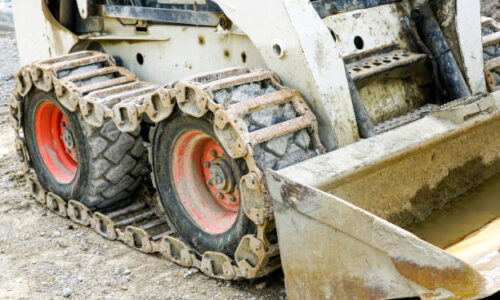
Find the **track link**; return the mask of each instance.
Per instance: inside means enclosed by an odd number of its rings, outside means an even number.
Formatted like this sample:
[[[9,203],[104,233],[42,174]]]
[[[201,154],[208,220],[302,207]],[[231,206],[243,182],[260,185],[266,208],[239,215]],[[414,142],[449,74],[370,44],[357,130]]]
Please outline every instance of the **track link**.
[[[25,166],[24,171],[32,194],[38,202],[57,214],[83,226],[90,226],[99,234],[110,240],[118,240],[143,253],[159,253],[164,258],[185,267],[196,267],[209,276],[222,279],[253,278],[265,275],[280,267],[278,243],[268,237],[275,230],[271,204],[265,197],[266,192],[262,182],[263,170],[267,168],[278,169],[309,158],[324,151],[318,137],[316,118],[298,92],[282,86],[272,72],[242,68],[234,68],[197,75],[165,86],[140,81],[128,70],[116,66],[111,56],[93,51],[83,51],[35,63],[22,68],[16,77],[16,88],[10,100],[10,121],[16,132],[16,148]],[[111,118],[121,132],[132,132],[138,129],[145,114],[155,124],[169,119],[176,104],[183,113],[200,118],[210,113],[214,119],[215,131],[229,155],[234,158],[243,158],[248,166],[248,173],[242,177],[240,185],[243,209],[248,218],[257,225],[257,234],[242,237],[233,258],[219,252],[206,252],[199,256],[171,230],[159,205],[157,196],[150,196],[146,188],[141,186],[129,202],[123,202],[107,208],[94,211],[74,199],[64,199],[44,189],[35,175],[24,140],[22,109],[24,98],[33,88],[49,92],[53,90],[60,103],[70,111],[79,113],[88,124],[95,127],[102,127]]]
[[[482,37],[483,51],[484,67],[486,82],[489,91],[492,92],[500,90],[500,23],[491,18],[482,17]]]

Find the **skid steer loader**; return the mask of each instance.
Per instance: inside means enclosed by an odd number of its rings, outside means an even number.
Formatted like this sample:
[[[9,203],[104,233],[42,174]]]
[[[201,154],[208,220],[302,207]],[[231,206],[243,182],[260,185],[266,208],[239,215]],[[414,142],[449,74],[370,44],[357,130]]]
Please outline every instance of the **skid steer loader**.
[[[196,267],[209,276],[229,280],[261,277],[283,266],[289,299],[362,299],[411,297],[473,299],[495,294],[500,288],[500,41],[500,28],[494,19],[481,19],[478,0],[44,0],[18,0],[14,2],[14,17],[19,51],[22,64],[10,102],[10,118],[29,187],[35,199],[49,209],[112,240],[118,240],[144,253],[159,253],[164,258],[186,267]],[[487,181],[488,193],[463,200],[462,195]],[[439,239],[429,238],[424,232],[439,233]]]

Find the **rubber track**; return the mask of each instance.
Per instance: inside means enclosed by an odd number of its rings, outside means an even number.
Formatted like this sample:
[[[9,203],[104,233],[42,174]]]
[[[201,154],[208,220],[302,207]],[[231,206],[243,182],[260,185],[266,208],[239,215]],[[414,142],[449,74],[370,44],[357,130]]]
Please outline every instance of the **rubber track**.
[[[271,205],[263,198],[262,170],[268,167],[277,169],[324,152],[318,137],[316,119],[301,96],[296,92],[280,85],[276,77],[271,72],[241,68],[235,68],[197,75],[167,86],[162,86],[140,81],[127,70],[116,66],[111,56],[92,51],[83,51],[34,63],[21,69],[16,78],[16,88],[10,100],[10,121],[17,134],[16,145],[19,155],[25,166],[24,171],[31,191],[36,200],[57,214],[84,226],[90,226],[101,235],[112,240],[119,240],[144,253],[159,253],[165,258],[182,266],[198,268],[207,275],[222,279],[253,278],[262,276],[280,267],[278,246],[275,240],[268,240],[269,233],[274,230],[274,224]],[[72,199],[61,199],[58,195],[45,191],[37,179],[31,166],[22,131],[22,107],[24,98],[33,88],[48,92],[54,90],[61,105],[73,112],[78,112],[93,131],[89,133],[94,155],[103,158],[101,167],[96,167],[93,176],[96,181],[94,193],[112,197],[112,193],[97,183],[104,176],[106,181],[115,184],[119,191],[129,179],[119,178],[113,174],[124,174],[123,167],[136,176],[139,170],[137,161],[142,153],[137,138],[144,114],[156,124],[168,118],[176,105],[186,114],[199,118],[208,113],[213,115],[216,133],[228,153],[234,158],[242,158],[247,162],[248,174],[244,175],[240,183],[245,214],[257,225],[257,234],[243,237],[234,255],[234,259],[218,252],[207,252],[200,258],[169,228],[156,196],[150,196],[142,185],[135,193],[132,200],[92,212],[83,204]],[[220,96],[226,92],[230,101],[222,102]],[[112,140],[127,141],[129,136],[131,144],[117,143]],[[126,149],[119,146],[128,144]],[[132,189],[136,181],[127,190]]]

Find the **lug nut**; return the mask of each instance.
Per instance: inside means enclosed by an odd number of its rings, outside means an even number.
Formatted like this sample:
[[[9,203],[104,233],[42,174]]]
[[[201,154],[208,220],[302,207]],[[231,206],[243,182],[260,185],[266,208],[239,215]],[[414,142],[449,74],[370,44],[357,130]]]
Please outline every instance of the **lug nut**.
[[[223,199],[224,197],[225,196],[221,193],[220,192],[217,196],[218,199]]]
[[[212,180],[215,185],[216,183],[216,185],[221,183],[222,181],[222,180],[219,176],[215,176]]]
[[[213,150],[210,152],[210,155],[215,158],[216,156],[217,158],[217,151]]]
[[[206,162],[202,165],[206,168],[210,168],[210,164],[211,166],[210,162],[206,161],[208,162]]]
[[[211,181],[209,180],[207,180],[206,183],[208,185],[212,185]]]
[[[229,196],[228,199],[230,202],[236,202],[236,200],[234,196]]]

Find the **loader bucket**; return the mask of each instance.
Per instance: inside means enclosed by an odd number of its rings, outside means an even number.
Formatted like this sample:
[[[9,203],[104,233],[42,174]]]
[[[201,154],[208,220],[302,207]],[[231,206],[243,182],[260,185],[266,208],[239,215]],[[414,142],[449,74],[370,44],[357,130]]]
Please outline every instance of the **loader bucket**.
[[[389,299],[411,297],[450,299],[475,299],[493,294],[500,289],[500,91],[448,104],[418,120],[395,129],[278,171],[266,170],[265,177],[267,188],[272,199],[288,299]]]

